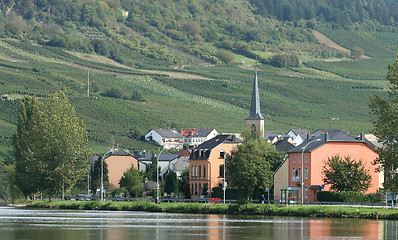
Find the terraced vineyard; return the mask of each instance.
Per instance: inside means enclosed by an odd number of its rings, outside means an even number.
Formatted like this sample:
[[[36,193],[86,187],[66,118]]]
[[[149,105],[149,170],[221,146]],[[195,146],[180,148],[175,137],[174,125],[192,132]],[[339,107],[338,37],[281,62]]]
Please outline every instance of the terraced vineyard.
[[[220,132],[241,132],[244,127],[244,119],[247,115],[250,104],[252,85],[255,72],[237,64],[233,65],[199,65],[176,69],[169,69],[165,67],[150,66],[153,72],[129,68],[118,65],[96,62],[65,51],[59,48],[45,47],[15,40],[0,41],[1,54],[0,59],[0,91],[9,93],[14,97],[30,94],[45,99],[47,95],[61,89],[67,93],[78,114],[86,123],[93,152],[103,153],[112,145],[133,150],[158,148],[156,146],[140,140],[144,134],[153,128],[215,128]],[[378,40],[371,43],[358,33],[350,32],[338,38],[340,31],[334,31],[329,33],[336,42],[349,48],[349,42],[355,40],[367,51],[373,49],[375,53],[370,51],[368,55],[379,56],[372,59],[333,62],[313,61],[304,64],[310,68],[279,69],[266,65],[259,66],[258,73],[262,111],[266,118],[265,128],[282,134],[292,128],[306,128],[313,130],[320,128],[338,128],[355,135],[363,131],[368,132],[372,129],[368,106],[370,95],[383,94],[388,82],[384,80],[387,65],[393,62],[393,46],[395,41],[390,34],[373,34]],[[11,135],[15,132],[16,117],[19,101],[2,101],[0,118],[3,153],[10,152]],[[111,88],[121,91],[122,97],[118,98],[105,97],[100,95]],[[85,98],[86,92],[87,70],[90,70],[91,96]],[[137,91],[145,98],[145,102],[134,101],[129,97]],[[388,42],[385,48],[381,42]]]

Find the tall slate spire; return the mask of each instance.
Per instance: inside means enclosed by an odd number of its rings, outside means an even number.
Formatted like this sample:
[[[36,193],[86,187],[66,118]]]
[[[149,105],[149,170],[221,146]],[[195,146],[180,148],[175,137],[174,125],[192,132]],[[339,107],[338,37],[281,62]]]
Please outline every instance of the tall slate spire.
[[[257,74],[257,70],[256,70],[254,82],[253,87],[252,98],[250,112],[246,119],[264,119],[264,118],[261,113],[260,104],[259,94],[258,85]]]

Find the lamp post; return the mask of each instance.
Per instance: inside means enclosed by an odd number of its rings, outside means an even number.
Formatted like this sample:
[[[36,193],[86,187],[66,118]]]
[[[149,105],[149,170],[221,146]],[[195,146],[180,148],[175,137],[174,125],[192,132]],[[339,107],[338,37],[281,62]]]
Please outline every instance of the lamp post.
[[[112,152],[113,151],[109,151],[102,156],[101,165],[101,192],[100,190],[101,197],[101,201],[105,200],[104,199],[103,194],[104,196],[103,192],[104,188],[103,183],[103,165],[104,159],[107,154]]]
[[[164,149],[158,154],[157,159],[157,164],[156,169],[157,177],[156,181],[157,185],[156,186],[157,192],[156,203],[159,203],[159,169],[158,171],[159,167],[159,160],[161,153],[166,149]]]
[[[225,161],[225,154],[226,154],[224,151],[224,157],[223,155],[224,159],[223,175],[223,189],[222,187],[223,191],[223,204],[225,204],[226,187],[225,174],[225,167],[226,169]]]
[[[307,146],[314,142],[320,141],[322,139],[315,139],[309,142],[303,147],[302,146],[301,161],[301,203],[303,206],[304,198],[304,152]]]

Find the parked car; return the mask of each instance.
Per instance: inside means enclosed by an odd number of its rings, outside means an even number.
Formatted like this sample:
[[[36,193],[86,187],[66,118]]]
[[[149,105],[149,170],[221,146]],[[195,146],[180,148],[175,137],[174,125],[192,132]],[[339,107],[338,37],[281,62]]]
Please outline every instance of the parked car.
[[[123,201],[124,199],[122,195],[116,195],[110,199],[112,200],[110,201]]]
[[[70,195],[66,196],[63,198],[66,200],[70,200],[74,199],[74,197]]]
[[[87,201],[91,200],[91,195],[79,194],[76,196],[76,201]]]

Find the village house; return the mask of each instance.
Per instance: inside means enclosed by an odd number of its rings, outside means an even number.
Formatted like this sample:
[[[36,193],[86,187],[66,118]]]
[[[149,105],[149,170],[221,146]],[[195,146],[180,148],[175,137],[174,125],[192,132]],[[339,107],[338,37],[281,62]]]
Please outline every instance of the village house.
[[[219,135],[205,142],[193,149],[189,159],[189,181],[192,199],[197,199],[201,195],[206,195],[211,194],[212,188],[221,186],[223,179],[224,159],[226,155],[230,153],[233,148],[241,142],[234,135]]]
[[[174,129],[154,129],[145,135],[145,140],[150,141],[154,141],[164,148],[165,149],[173,149],[171,148],[178,149],[183,149],[184,137],[181,133]]]
[[[195,147],[208,140],[220,134],[214,129],[183,129],[179,132],[184,136],[184,144]]]
[[[274,175],[274,200],[282,200],[288,196],[289,192],[281,191],[283,189],[297,191],[295,197],[301,201],[301,189],[303,188],[304,201],[317,201],[316,195],[319,190],[331,190],[329,185],[324,186],[322,178],[322,169],[324,165],[324,161],[334,156],[347,157],[356,160],[361,160],[365,166],[372,178],[371,186],[366,193],[375,193],[382,185],[384,179],[383,174],[376,171],[377,166],[372,164],[375,159],[379,157],[373,145],[368,144],[363,133],[359,139],[357,139],[340,130],[326,129],[320,129],[315,132],[301,144],[294,148],[288,151],[288,157],[279,167]],[[303,181],[304,186],[300,185]]]
[[[109,154],[105,155],[104,158],[104,162],[107,164],[108,168],[108,174],[110,186],[119,187],[119,182],[125,172],[132,167],[140,170],[140,166],[139,162],[128,150],[124,151],[120,150],[116,152],[109,152]]]

